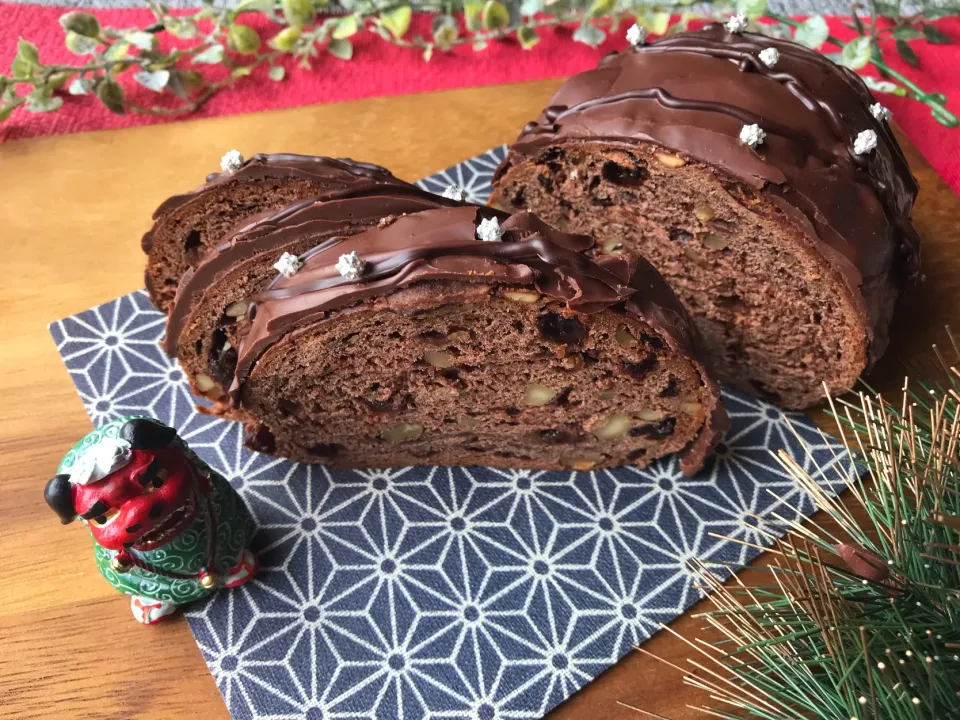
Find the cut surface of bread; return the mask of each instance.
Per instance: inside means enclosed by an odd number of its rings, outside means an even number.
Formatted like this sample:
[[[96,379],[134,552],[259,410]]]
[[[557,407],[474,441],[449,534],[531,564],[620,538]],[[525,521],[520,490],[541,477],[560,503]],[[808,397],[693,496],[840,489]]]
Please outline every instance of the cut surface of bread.
[[[251,298],[277,276],[275,265],[284,252],[297,256],[333,237],[354,235],[390,217],[460,203],[431,194],[409,184],[377,185],[365,193],[326,200],[304,201],[262,218],[240,231],[224,238],[216,249],[207,254],[197,267],[188,270],[182,280],[168,319],[165,349],[170,356],[178,358],[195,393],[214,401],[223,400],[232,381],[240,339],[246,327]],[[215,412],[226,411],[224,406],[216,408]]]
[[[279,277],[254,299],[251,326],[241,343],[231,395],[250,421],[249,445],[255,449],[301,461],[357,468],[425,464],[588,470],[627,464],[642,468],[652,460],[677,452],[684,472],[697,471],[727,424],[717,387],[696,355],[698,340],[681,305],[653,268],[634,255],[593,261],[582,253],[594,244],[589,238],[558,233],[526,213],[509,218],[490,209],[459,207],[424,211],[397,218],[352,237],[333,239],[304,255],[304,266],[294,277]],[[353,256],[354,275],[336,269]]]
[[[854,73],[797,44],[713,25],[606,56],[595,69],[576,75],[561,87],[535,122],[527,124],[495,175],[491,204],[507,211],[530,210],[561,229],[592,234],[607,254],[627,250],[643,255],[661,271],[692,315],[706,343],[720,379],[782,406],[801,409],[822,400],[824,383],[831,392],[844,392],[885,351],[894,304],[906,283],[919,274],[919,241],[910,219],[917,186],[888,124],[889,115]]]

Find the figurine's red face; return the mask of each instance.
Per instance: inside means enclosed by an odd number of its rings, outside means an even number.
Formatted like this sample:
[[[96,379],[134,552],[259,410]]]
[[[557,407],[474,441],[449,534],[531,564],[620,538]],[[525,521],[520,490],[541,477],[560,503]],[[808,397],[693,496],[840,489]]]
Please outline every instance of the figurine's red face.
[[[194,520],[197,510],[197,490],[201,481],[189,460],[178,447],[166,447],[154,450],[133,450],[131,462],[102,479],[85,485],[74,485],[72,489],[74,504],[78,515],[87,521],[95,541],[105,548],[118,551],[127,546],[140,550],[151,550],[170,541]]]

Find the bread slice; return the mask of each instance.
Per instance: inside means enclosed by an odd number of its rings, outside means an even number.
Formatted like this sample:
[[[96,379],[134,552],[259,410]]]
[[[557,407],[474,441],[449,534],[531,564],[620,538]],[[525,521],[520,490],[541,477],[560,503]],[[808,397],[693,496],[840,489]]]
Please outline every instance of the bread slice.
[[[352,468],[386,467],[419,464],[589,470],[627,464],[640,467],[671,453],[680,453],[680,465],[687,474],[699,469],[727,422],[717,387],[697,355],[697,335],[673,293],[648,263],[630,254],[593,261],[583,254],[594,246],[590,238],[555,232],[526,212],[510,218],[491,209],[460,207],[424,211],[390,220],[355,236],[332,238],[304,255],[304,266],[292,277],[279,276],[255,300],[250,328],[242,341],[231,396],[251,421],[248,444],[254,449],[300,461]]]
[[[284,253],[299,255],[330,238],[354,235],[381,222],[384,218],[446,206],[458,206],[462,203],[438,196],[396,179],[392,184],[376,184],[363,189],[355,188],[348,194],[337,192],[291,204],[279,211],[265,215],[226,237],[194,267],[185,272],[170,312],[164,346],[169,356],[177,357],[195,393],[214,401],[223,399],[232,382],[240,336],[246,329],[251,298],[265,287],[278,274],[274,266]],[[213,412],[224,413],[228,406],[220,403]]]
[[[195,267],[207,252],[218,245],[224,235],[257,214],[275,211],[297,200],[330,193],[362,191],[371,186],[401,182],[380,166],[350,160],[287,154],[258,155],[249,159],[237,170],[208,176],[206,183],[189,193],[173,196],[161,204],[153,214],[154,225],[143,237],[141,245],[147,256],[145,284],[152,303],[161,311],[168,313],[181,278],[188,268]]]
[[[559,90],[537,121],[526,126],[495,175],[492,205],[510,211],[531,210],[559,229],[592,234],[607,254],[628,250],[644,255],[664,276],[696,321],[720,380],[788,408],[805,408],[823,398],[822,382],[838,393],[852,387],[862,371],[884,352],[893,305],[908,279],[918,274],[919,242],[910,219],[917,188],[881,108],[857,76],[805,47],[749,33],[733,34],[716,25],[608,56],[594,69],[573,77]]]

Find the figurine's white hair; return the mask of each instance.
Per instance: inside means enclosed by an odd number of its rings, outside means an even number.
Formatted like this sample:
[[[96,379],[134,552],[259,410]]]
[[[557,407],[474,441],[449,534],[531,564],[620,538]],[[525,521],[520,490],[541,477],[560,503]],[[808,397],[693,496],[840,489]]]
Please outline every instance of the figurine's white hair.
[[[70,483],[84,485],[98,481],[128,464],[132,457],[132,448],[129,442],[118,438],[103,438],[100,442],[85,449],[70,471]]]

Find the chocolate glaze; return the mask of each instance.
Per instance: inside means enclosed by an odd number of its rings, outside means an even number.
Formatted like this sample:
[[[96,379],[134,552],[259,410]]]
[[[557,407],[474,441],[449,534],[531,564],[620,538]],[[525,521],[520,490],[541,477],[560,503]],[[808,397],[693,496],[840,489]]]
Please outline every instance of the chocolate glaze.
[[[144,252],[149,253],[153,245],[153,238],[159,223],[166,215],[199,197],[210,190],[231,182],[248,182],[270,178],[299,178],[327,183],[351,185],[361,178],[370,183],[391,183],[400,182],[389,171],[382,167],[345,158],[338,159],[319,156],[309,156],[293,154],[257,154],[245,161],[241,168],[233,172],[209,174],[203,185],[188,193],[173,196],[164,201],[153,213],[154,226],[143,236],[141,244]]]
[[[573,77],[559,89],[538,119],[526,126],[495,174],[495,184],[519,157],[532,156],[547,146],[565,142],[650,143],[718,167],[759,191],[806,232],[847,286],[862,315],[868,335],[870,364],[883,353],[888,343],[888,325],[893,306],[907,280],[919,276],[919,238],[910,220],[918,186],[887,123],[874,119],[868,108],[875,100],[857,74],[796,43],[753,34],[731,34],[715,23],[700,31],[680,34],[603,58],[597,67]],[[852,151],[857,133],[869,129],[878,133],[878,148],[860,157]],[[768,135],[755,150],[738,141],[742,125],[757,123]],[[770,69],[756,57],[766,47],[775,47],[781,55],[775,67]]]
[[[168,318],[164,347],[169,357],[177,356],[179,338],[192,309],[202,293],[214,284],[217,276],[253,256],[285,245],[298,239],[346,231],[349,226],[369,225],[385,217],[445,206],[458,206],[463,203],[441,197],[389,176],[389,182],[381,175],[362,175],[354,179],[353,185],[290,204],[277,211],[263,213],[232,232],[214,249],[207,253],[196,268],[188,269],[181,280]]]
[[[719,391],[700,360],[699,339],[686,312],[657,271],[644,260],[634,255],[606,256],[596,262],[583,253],[594,246],[591,238],[554,231],[528,212],[509,217],[493,209],[466,206],[423,211],[401,217],[352,237],[334,237],[301,256],[304,265],[292,279],[279,275],[267,289],[255,297],[250,330],[241,343],[231,397],[236,404],[242,404],[242,387],[263,352],[287,333],[310,324],[327,320],[336,311],[382,296],[423,280],[447,280],[534,287],[539,293],[564,301],[571,312],[596,313],[616,305],[634,313],[658,330],[671,347],[691,358],[716,401],[702,430],[684,452],[681,462],[686,471],[696,470],[727,425],[726,414],[719,402]],[[360,282],[346,281],[334,267],[341,255],[355,251],[367,264]],[[496,217],[505,232],[502,242],[483,242],[476,239],[476,226],[485,218]],[[443,286],[437,286],[437,304],[444,303]]]

